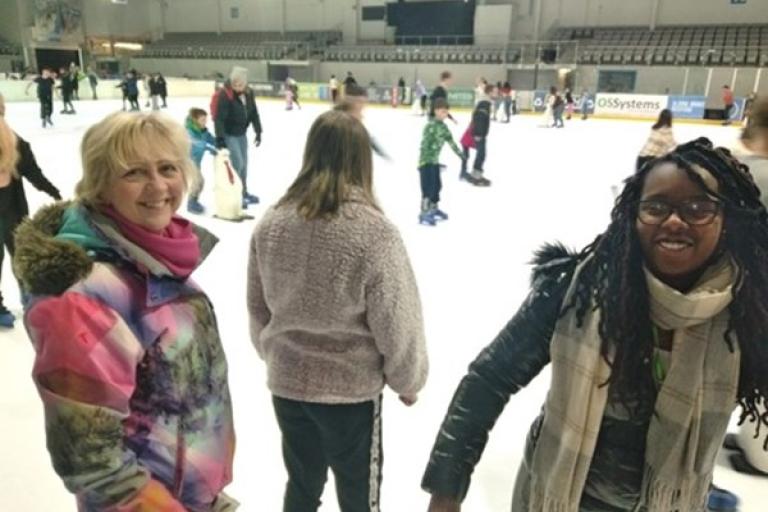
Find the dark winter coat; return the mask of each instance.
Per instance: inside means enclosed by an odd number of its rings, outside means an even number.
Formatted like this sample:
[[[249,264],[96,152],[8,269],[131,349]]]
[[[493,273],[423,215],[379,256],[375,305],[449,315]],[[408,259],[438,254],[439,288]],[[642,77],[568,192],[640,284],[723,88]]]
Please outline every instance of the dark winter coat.
[[[258,136],[262,131],[259,113],[255,101],[253,90],[247,87],[243,93],[237,94],[232,88],[228,81],[219,91],[215,120],[215,134],[218,139],[227,136],[244,136],[250,123],[253,127],[254,131]]]
[[[490,127],[491,103],[487,100],[482,100],[475,107],[472,117],[473,137],[487,137]]]
[[[60,85],[56,87],[61,90],[62,96],[66,98],[72,95],[74,88],[74,82],[72,81],[72,77],[70,73],[66,72],[60,76]]]
[[[167,89],[167,83],[165,79],[162,75],[158,75],[157,81],[159,85],[159,93],[161,97],[167,97],[168,94]]]
[[[162,86],[158,78],[153,77],[149,81],[149,90],[151,96],[158,96],[162,94]]]
[[[430,96],[430,107],[429,116],[434,118],[434,110],[435,112],[434,105],[436,100],[440,98],[447,100],[447,95],[448,97],[447,91],[442,85],[438,85],[432,92]]]
[[[12,178],[10,184],[10,205],[5,205],[9,210],[2,209],[4,215],[7,214],[12,224],[16,224],[29,214],[29,209],[22,178],[26,179],[37,189],[57,200],[61,199],[60,192],[44,175],[37,163],[28,142],[17,135],[17,150],[20,156],[17,168],[20,178]]]
[[[34,81],[37,85],[37,98],[42,99],[51,98],[53,94],[53,89],[55,82],[53,78],[49,78],[38,77]]]
[[[128,96],[138,96],[139,92],[138,85],[138,79],[135,77],[125,79],[126,86],[125,90]]]
[[[469,487],[471,474],[482,454],[490,431],[511,396],[529,384],[550,361],[550,343],[578,258],[561,247],[548,247],[539,253],[532,279],[532,291],[521,307],[492,343],[484,349],[470,366],[468,373],[459,384],[439,432],[421,486],[430,493],[463,500]],[[623,512],[633,510],[639,499],[643,473],[646,436],[655,403],[639,404],[637,416],[630,419],[612,391],[610,393],[580,507],[580,512]],[[543,421],[541,414],[533,423],[528,436],[523,463],[518,472],[513,512],[521,512],[520,503],[526,504],[530,482],[532,457]]]

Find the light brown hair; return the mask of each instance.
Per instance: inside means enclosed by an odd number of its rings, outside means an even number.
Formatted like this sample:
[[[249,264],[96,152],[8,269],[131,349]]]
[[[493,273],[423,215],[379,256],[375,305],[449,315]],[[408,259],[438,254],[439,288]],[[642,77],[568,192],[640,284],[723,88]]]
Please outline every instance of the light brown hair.
[[[350,198],[356,188],[361,194],[360,199],[374,208],[379,209],[373,193],[372,154],[369,135],[361,122],[349,114],[338,110],[331,110],[318,117],[313,124],[308,135],[304,153],[302,168],[294,182],[277,204],[278,208],[285,205],[295,205],[299,214],[307,220],[333,217],[338,213],[342,203]]]
[[[206,111],[202,109],[198,108],[191,108],[188,113],[188,117],[195,120],[199,118],[199,117],[206,116],[208,115]]]
[[[19,175],[17,168],[19,157],[17,146],[17,137],[4,118],[4,97],[0,93],[0,112],[3,112],[0,116],[0,174],[11,173],[14,178],[18,179]]]
[[[83,168],[83,176],[76,186],[75,194],[78,201],[92,205],[101,203],[100,197],[112,183],[112,179],[121,171],[128,169],[137,162],[149,159],[164,160],[175,163],[181,170],[184,177],[185,184],[189,184],[194,173],[194,165],[190,159],[190,141],[185,129],[178,123],[157,113],[140,113],[118,112],[108,116],[87,130],[81,143],[81,157]]]
[[[758,137],[760,133],[764,136],[768,137],[768,96],[755,100],[752,106],[747,126],[743,131],[741,137],[742,141],[751,141]]]

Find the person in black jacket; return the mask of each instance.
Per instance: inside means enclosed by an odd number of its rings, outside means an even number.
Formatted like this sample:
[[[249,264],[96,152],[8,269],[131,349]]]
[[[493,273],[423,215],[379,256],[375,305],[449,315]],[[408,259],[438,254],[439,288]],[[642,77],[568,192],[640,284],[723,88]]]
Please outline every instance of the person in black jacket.
[[[768,397],[768,348],[764,333],[768,331],[768,270],[764,262],[768,249],[768,214],[747,168],[705,138],[687,143],[628,178],[611,214],[612,224],[580,253],[570,253],[561,246],[548,246],[536,255],[531,294],[493,342],[478,355],[458,387],[441,426],[421,485],[432,496],[429,512],[458,512],[468,491],[471,473],[481,456],[490,431],[511,396],[521,390],[548,364],[552,365],[551,385],[541,414],[531,426],[513,494],[512,512],[571,510],[583,512],[696,511],[705,509],[718,448],[727,429],[730,414],[737,406],[758,433],[768,427],[768,416],[761,414],[760,404]]]
[[[63,104],[63,110],[59,113],[64,114],[74,114],[76,113],[73,106],[72,101],[74,90],[74,82],[69,70],[67,68],[61,67],[59,77],[61,83],[57,87],[61,92]]]
[[[159,94],[162,101],[162,108],[167,108],[167,98],[168,94],[167,87],[167,82],[162,73],[157,73],[157,80],[159,87]]]
[[[53,91],[55,82],[52,76],[52,71],[48,68],[43,68],[40,75],[27,85],[25,92],[27,94],[32,84],[36,84],[37,90],[37,96],[40,103],[40,116],[42,120],[42,127],[44,128],[48,125],[53,126],[51,118],[53,110]]]
[[[232,165],[240,178],[243,186],[243,205],[244,209],[249,204],[259,204],[259,198],[252,194],[248,193],[247,181],[248,167],[248,145],[246,134],[249,124],[253,127],[255,134],[254,144],[258,147],[261,143],[262,128],[253,90],[247,86],[247,69],[235,67],[231,73],[230,78],[219,91],[214,121],[217,147],[229,149]]]
[[[151,107],[154,112],[160,109],[160,105],[159,101],[161,97],[162,93],[162,84],[159,78],[159,74],[155,73],[151,75],[148,81],[149,91],[151,103]]]
[[[346,96],[347,89],[351,86],[356,86],[357,82],[353,75],[349,70],[346,77],[343,82],[344,88],[344,93]]]
[[[5,117],[5,106],[3,98],[0,94],[0,271],[2,270],[5,248],[12,257],[15,249],[13,234],[16,228],[29,213],[29,209],[22,182],[22,178],[26,178],[38,189],[46,193],[55,199],[60,200],[61,196],[57,188],[46,179],[36,162],[29,144],[13,132],[6,122]],[[0,291],[0,327],[13,327],[15,318],[5,306]]]
[[[434,118],[435,109],[434,104],[439,99],[443,99],[447,104],[448,98],[448,94],[447,89],[450,85],[452,81],[452,73],[449,71],[443,71],[440,76],[440,81],[439,83],[432,92],[430,96],[430,103],[429,118],[430,120]],[[448,114],[448,119],[451,119],[456,125],[456,121],[451,114]]]
[[[452,80],[452,74],[448,71],[443,71],[440,76],[440,81],[439,83],[432,92],[430,96],[430,104],[429,117],[431,120],[434,116],[434,104],[437,99],[441,98],[447,102],[447,88],[449,87]]]

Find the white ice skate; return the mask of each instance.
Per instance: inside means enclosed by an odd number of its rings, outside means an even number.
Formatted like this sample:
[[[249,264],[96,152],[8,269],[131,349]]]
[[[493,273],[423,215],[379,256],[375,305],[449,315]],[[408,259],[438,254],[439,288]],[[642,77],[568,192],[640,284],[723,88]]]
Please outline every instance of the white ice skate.
[[[225,149],[219,149],[214,161],[215,174],[214,179],[215,212],[214,216],[221,219],[239,222],[246,219],[253,219],[253,217],[244,213],[242,206],[242,191],[243,187],[240,179],[231,164],[229,156],[229,150]]]

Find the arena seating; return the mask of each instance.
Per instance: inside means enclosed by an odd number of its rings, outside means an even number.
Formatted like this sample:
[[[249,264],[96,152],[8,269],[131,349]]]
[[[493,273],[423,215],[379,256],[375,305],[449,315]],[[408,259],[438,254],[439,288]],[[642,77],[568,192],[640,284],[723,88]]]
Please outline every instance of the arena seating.
[[[483,63],[502,64],[505,60],[505,55],[508,62],[515,62],[519,57],[519,52],[511,48],[508,53],[503,47],[459,46],[454,45],[448,46],[397,46],[385,45],[363,46],[351,46],[337,45],[326,48],[322,54],[322,58],[327,61],[357,62],[374,62],[447,63]]]
[[[14,56],[21,55],[21,50],[18,46],[10,43],[0,38],[0,55],[9,55]]]
[[[299,31],[295,32],[233,32],[220,34],[203,32],[197,33],[167,33],[164,38],[149,45],[136,57],[140,58],[189,58],[212,59],[273,60],[290,59],[307,60],[317,48],[321,48],[341,40],[341,33],[337,31]]]
[[[718,66],[726,65],[757,66],[768,64],[768,25],[739,25],[735,26],[664,26],[652,31],[644,27],[580,28],[561,28],[554,31],[550,39],[567,44],[577,45],[576,62],[586,64],[711,65]],[[560,56],[557,61],[566,62]]]
[[[360,62],[530,64],[535,62],[571,64],[656,65],[768,66],[768,25],[736,26],[716,26],[660,27],[652,31],[644,27],[558,28],[550,34],[548,43],[511,42],[504,46],[456,45],[395,45],[389,44],[343,45],[341,32],[331,31],[199,33],[169,33],[161,40],[148,45],[137,57],[266,60],[306,60],[312,58],[341,62]],[[5,50],[0,42],[0,55]]]

